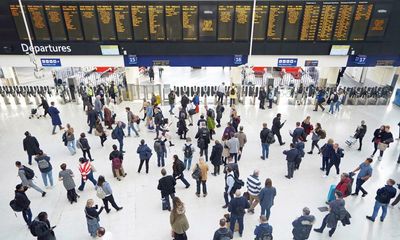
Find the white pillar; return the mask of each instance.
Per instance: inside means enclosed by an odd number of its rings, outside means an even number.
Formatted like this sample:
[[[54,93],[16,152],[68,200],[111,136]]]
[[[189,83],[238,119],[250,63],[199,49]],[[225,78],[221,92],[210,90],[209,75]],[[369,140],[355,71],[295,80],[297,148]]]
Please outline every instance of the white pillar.
[[[242,78],[241,77],[241,68],[239,67],[231,67],[230,71],[230,75],[231,83],[234,83],[236,85],[241,85]]]
[[[139,67],[125,67],[125,71],[126,75],[127,84],[133,84],[140,85],[139,78],[140,76],[139,71]]]
[[[325,67],[320,69],[320,73],[319,78],[322,79],[327,79],[326,85],[328,86],[331,85],[336,85],[337,78],[340,70],[340,68],[336,67]]]
[[[19,85],[18,79],[17,78],[13,67],[2,67],[2,70],[4,75],[5,81],[5,85],[10,85],[12,86]]]

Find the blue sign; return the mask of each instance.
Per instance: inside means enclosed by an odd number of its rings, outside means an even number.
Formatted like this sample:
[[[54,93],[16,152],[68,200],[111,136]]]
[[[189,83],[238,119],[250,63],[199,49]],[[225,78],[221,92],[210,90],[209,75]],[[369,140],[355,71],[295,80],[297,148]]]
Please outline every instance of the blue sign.
[[[41,63],[43,67],[61,67],[61,60],[58,58],[41,58]]]
[[[137,65],[138,60],[136,55],[128,55],[128,64],[131,65]]]
[[[398,56],[376,56],[356,55],[352,55],[348,57],[347,67],[357,67],[361,66],[364,67],[385,66],[396,66],[400,65],[400,57]]]
[[[354,62],[356,64],[361,65],[365,65],[367,62],[367,56],[365,55],[357,55],[356,57],[355,55]]]
[[[296,58],[278,58],[278,62],[277,66],[280,67],[296,67],[297,65],[297,63],[298,59]]]
[[[242,59],[242,55],[236,55],[235,54],[233,63],[236,65],[242,65],[243,64]]]

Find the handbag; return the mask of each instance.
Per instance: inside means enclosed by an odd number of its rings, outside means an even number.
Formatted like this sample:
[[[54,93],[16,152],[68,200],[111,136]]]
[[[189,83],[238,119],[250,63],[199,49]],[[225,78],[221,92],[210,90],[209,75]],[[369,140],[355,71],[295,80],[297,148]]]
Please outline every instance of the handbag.
[[[388,144],[381,142],[379,142],[378,147],[378,148],[380,151],[384,151],[388,148]]]
[[[102,188],[103,187],[98,186],[96,190],[96,195],[98,198],[103,199],[106,197],[106,194]]]
[[[101,136],[102,134],[97,130],[95,130],[94,133],[95,136]]]

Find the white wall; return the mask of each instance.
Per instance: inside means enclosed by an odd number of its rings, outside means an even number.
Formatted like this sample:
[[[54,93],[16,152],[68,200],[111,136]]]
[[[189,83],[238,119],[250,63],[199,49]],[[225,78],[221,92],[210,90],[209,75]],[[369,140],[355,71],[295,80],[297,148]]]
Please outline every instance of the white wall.
[[[278,63],[278,58],[294,58],[298,59],[297,66],[304,67],[305,61],[308,60],[318,60],[318,67],[342,67],[347,66],[348,56],[340,56],[318,55],[311,56],[303,55],[286,55],[288,56],[282,55],[254,55],[249,58],[249,65],[252,66],[276,67]]]
[[[382,67],[370,67],[368,68],[366,78],[379,84],[380,85],[390,85],[392,82],[392,80],[396,71],[396,68],[394,67],[386,67],[380,66]]]

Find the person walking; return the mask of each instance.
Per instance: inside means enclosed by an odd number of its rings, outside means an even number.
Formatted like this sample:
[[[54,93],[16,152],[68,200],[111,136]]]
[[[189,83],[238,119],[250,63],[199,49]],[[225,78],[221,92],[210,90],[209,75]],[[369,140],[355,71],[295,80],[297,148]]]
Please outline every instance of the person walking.
[[[160,166],[163,167],[165,166],[165,158],[167,153],[166,150],[165,141],[166,143],[167,139],[162,140],[161,138],[157,138],[154,143],[154,144],[153,148],[157,155],[157,166],[160,167]]]
[[[227,229],[226,223],[227,223],[225,218],[223,218],[219,220],[219,226],[220,226],[218,230],[216,230],[213,236],[213,239],[211,240],[224,240],[233,239],[233,235],[232,231],[228,228]]]
[[[123,153],[125,153],[125,151],[123,151],[124,141],[125,134],[123,130],[123,126],[124,126],[123,122],[119,121],[118,121],[116,126],[111,134],[113,139],[117,139],[119,143],[119,151]]]
[[[179,179],[185,184],[186,188],[189,188],[190,186],[189,182],[185,179],[184,174],[185,166],[183,162],[179,159],[177,155],[173,155],[173,167],[172,165],[173,171],[173,176],[175,179],[175,180]]]
[[[113,173],[114,173],[114,178],[115,176],[118,180],[119,181],[121,180],[121,176],[124,177],[128,174],[124,171],[123,164],[123,153],[117,150],[118,149],[116,145],[115,144],[112,146],[113,150],[109,156],[109,160],[111,160]]]
[[[260,201],[259,199],[259,195],[261,190],[261,183],[259,179],[259,170],[254,170],[253,174],[250,175],[247,179],[247,191],[249,194],[249,202],[250,206],[247,212],[250,213],[254,214],[254,209]]]
[[[96,238],[97,234],[97,229],[100,228],[100,224],[99,223],[100,219],[99,216],[103,210],[104,209],[103,205],[98,211],[97,209],[99,208],[97,204],[95,206],[94,204],[94,200],[92,199],[88,199],[84,210],[86,218],[88,230],[89,233],[92,238]]]
[[[210,160],[214,167],[214,171],[211,175],[216,176],[220,174],[220,167],[222,164],[222,157],[223,147],[221,143],[217,140],[215,140],[215,144],[212,149],[211,153]]]
[[[293,178],[293,174],[295,169],[295,162],[298,157],[299,153],[298,149],[296,149],[294,144],[292,142],[290,145],[290,150],[287,150],[283,151],[283,154],[286,155],[287,167],[288,174],[286,175],[284,176],[289,179]]]
[[[76,193],[75,188],[76,186],[73,177],[75,176],[74,175],[71,169],[67,169],[67,165],[64,163],[63,162],[60,166],[61,170],[59,173],[59,181],[63,181],[63,185],[67,191],[67,198],[70,202],[72,204],[73,202],[77,202],[77,198],[81,197]]]
[[[255,231],[254,229],[255,240],[272,239],[273,239],[272,235],[273,229],[268,223],[268,219],[266,216],[262,215],[259,218],[260,225],[256,226]]]
[[[244,228],[244,224],[243,220],[245,212],[245,209],[249,209],[250,205],[246,198],[243,197],[240,190],[236,190],[235,195],[235,196],[230,202],[228,207],[228,211],[231,213],[230,220],[230,229],[232,233],[234,232],[234,228],[237,220],[239,226],[239,236],[242,237],[243,232]]]
[[[322,104],[325,102],[325,90],[322,88],[318,89],[317,87],[317,93],[315,101],[315,109],[312,111],[318,111],[318,107],[319,107],[323,110],[321,111],[325,111],[325,109]]]
[[[229,151],[230,157],[234,159],[235,161],[236,164],[238,160],[238,155],[240,151],[239,149],[240,147],[240,143],[237,136],[239,135],[236,133],[234,134],[232,134],[230,139],[228,140],[226,144],[229,149]]]
[[[127,115],[127,119],[128,137],[132,136],[131,135],[131,128],[135,134],[136,137],[139,137],[139,133],[137,131],[134,126],[134,115],[130,109],[129,107],[124,108],[126,109]]]
[[[162,177],[159,181],[157,188],[161,192],[161,196],[163,201],[163,210],[166,210],[171,211],[171,207],[169,198],[174,199],[175,195],[175,188],[176,182],[174,177],[170,175],[167,175],[167,171],[163,168],[161,170]]]
[[[202,157],[204,154],[205,156],[206,161],[208,161],[208,146],[210,142],[210,134],[207,128],[208,127],[203,127],[201,128],[200,128],[195,136],[196,139],[198,139],[197,144],[200,150],[200,156]]]
[[[267,98],[267,94],[264,87],[261,87],[260,89],[258,98],[260,102],[259,103],[259,108],[264,110],[265,109],[264,104],[265,106],[265,99]]]
[[[280,130],[284,125],[286,123],[286,119],[282,124],[281,121],[281,115],[279,112],[273,120],[272,127],[271,129],[274,135],[276,135],[278,139],[278,141],[281,146],[285,144],[286,143],[282,141],[282,136],[281,138]]]
[[[52,166],[50,162],[50,157],[45,154],[44,154],[42,150],[39,150],[39,151],[36,157],[35,156],[35,161],[37,162],[39,170],[41,173],[44,184],[46,188],[50,188],[48,186],[48,181],[49,179],[50,187],[51,189],[53,186]]]
[[[213,109],[209,108],[207,111],[207,127],[210,133],[210,139],[213,140],[212,135],[216,134],[215,133],[215,129],[216,125],[214,120],[215,114]]]
[[[359,148],[356,150],[361,151],[362,146],[362,142],[365,135],[367,131],[367,125],[366,127],[365,122],[363,119],[361,122],[361,125],[357,127],[356,133],[355,136],[356,134],[356,139],[360,140],[359,141]]]
[[[235,85],[235,84],[232,83],[229,89],[230,107],[231,105],[231,107],[234,106],[236,104],[237,94],[237,89]]]
[[[153,67],[150,67],[148,71],[148,74],[150,83],[153,82],[154,82],[154,75],[155,75]]]
[[[101,122],[100,119],[98,119],[96,120],[95,131],[95,135],[99,137],[101,142],[101,145],[103,148],[104,144],[104,143],[107,139],[107,137]]]
[[[140,163],[139,165],[138,172],[139,174],[142,168],[143,164],[144,162],[146,166],[146,174],[148,174],[149,168],[149,161],[152,155],[152,151],[145,143],[144,139],[142,139],[137,149],[137,153],[139,154]]]
[[[104,122],[103,114],[102,109],[103,111],[103,105],[104,105],[101,100],[101,96],[99,95],[97,95],[94,103],[94,109],[96,113],[97,118],[99,116],[102,122],[103,120]]]
[[[81,174],[81,184],[78,188],[79,191],[83,191],[86,181],[89,180],[93,183],[93,184],[95,187],[97,183],[93,176],[94,168],[89,160],[86,159],[82,157],[79,160],[79,170]]]
[[[40,149],[40,146],[38,141],[35,137],[30,134],[31,133],[27,131],[24,133],[25,137],[23,141],[23,148],[25,152],[26,150],[28,157],[28,164],[31,165],[32,165],[32,156],[37,155]]]
[[[395,181],[392,179],[388,179],[385,186],[377,190],[377,194],[375,198],[375,203],[373,211],[373,214],[370,216],[366,216],[367,219],[373,222],[374,222],[378,214],[380,208],[382,208],[382,214],[379,221],[383,222],[386,216],[387,212],[387,208],[389,203],[391,199],[395,197],[396,195],[397,190],[393,187],[395,185]]]
[[[169,113],[172,115],[174,114],[173,111],[173,110],[175,106],[176,95],[174,91],[174,90],[171,89],[170,93],[168,95],[168,100],[170,107]]]
[[[302,215],[292,222],[293,230],[292,229],[293,239],[296,240],[307,240],[309,237],[312,227],[315,222],[315,216],[311,215],[310,214],[310,210],[308,207],[304,207],[302,211]]]
[[[217,104],[216,111],[216,116],[217,126],[215,127],[220,128],[221,126],[221,121],[225,108],[224,108],[222,103],[218,102]]]
[[[381,161],[383,156],[384,151],[389,147],[390,143],[392,143],[394,140],[392,133],[390,131],[390,127],[391,126],[387,125],[384,127],[384,131],[381,134],[380,143],[379,141],[378,148],[380,151],[378,159],[378,161]]]
[[[235,185],[235,181],[236,177],[235,178],[234,173],[232,167],[227,165],[226,168],[225,187],[224,195],[225,205],[221,207],[223,208],[227,208],[228,207],[230,202],[229,199],[229,197],[231,201],[234,197],[234,194],[237,189],[236,189]],[[232,224],[231,222],[230,224]]]
[[[18,169],[18,175],[20,178],[23,186],[29,187],[34,189],[42,194],[42,196],[43,198],[46,194],[47,193],[33,183],[33,179],[35,175],[33,170],[21,164],[21,162],[17,161],[16,160],[15,165]]]
[[[338,101],[339,96],[338,95],[336,91],[334,91],[330,96],[328,99],[327,104],[331,105],[330,106],[328,113],[329,111],[332,115],[334,113],[334,109]]]
[[[177,126],[177,133],[180,137],[180,139],[186,139],[186,134],[188,131],[188,127],[187,129],[186,122],[187,114],[184,108],[179,108],[180,110],[178,114],[179,114]]]
[[[341,162],[341,158],[344,157],[344,150],[338,146],[340,145],[336,143],[333,146],[333,151],[329,162],[326,171],[326,175],[323,176],[328,178],[331,167],[334,165],[336,169],[336,174],[339,175],[340,171],[339,167]]]
[[[319,155],[321,150],[320,148],[318,144],[318,143],[321,139],[325,139],[326,138],[326,134],[325,130],[323,130],[320,123],[316,123],[316,127],[315,128],[312,132],[312,136],[311,141],[312,139],[311,149],[308,153],[307,151],[308,154],[313,154],[314,147],[316,147],[318,149],[318,153]]]
[[[115,202],[110,184],[105,180],[104,176],[100,175],[98,178],[96,187],[97,195],[98,197],[102,199],[106,213],[109,213],[111,210],[109,207],[108,203],[110,203],[115,210],[118,211],[122,210],[123,208],[124,207],[119,207]]]
[[[25,192],[28,190],[28,187],[21,184],[18,184],[17,186],[16,184],[15,197],[13,201],[14,201],[15,205],[21,212],[24,220],[28,226],[28,228],[31,224],[32,220],[32,213],[30,208],[30,204],[31,202],[28,198]]]
[[[185,169],[187,168],[188,172],[190,169],[193,156],[194,151],[195,153],[195,148],[193,147],[192,142],[190,137],[189,137],[187,138],[186,139],[186,143],[184,144],[182,149],[184,153],[184,161]]]
[[[261,159],[264,160],[268,160],[269,154],[269,145],[275,140],[272,140],[273,136],[273,134],[270,129],[267,128],[267,123],[263,123],[263,128],[260,133],[261,144],[262,148],[262,154]],[[271,137],[272,135],[272,139]]]
[[[202,186],[203,193],[203,197],[206,197],[207,195],[207,184],[206,186],[208,172],[209,170],[207,163],[205,162],[203,157],[201,157],[199,158],[199,162],[196,167],[196,168],[193,169],[193,176],[196,171],[200,171],[199,177],[200,178],[196,179],[196,196],[199,197],[200,197],[200,187]]]
[[[89,127],[89,129],[88,134],[92,134],[93,127],[94,129],[95,127],[97,118],[97,114],[95,110],[90,106],[89,105],[87,112],[87,123]]]
[[[48,111],[49,107],[49,105],[45,98],[43,97],[41,97],[41,104],[37,106],[39,107],[37,108],[42,107],[43,107],[44,112],[45,113],[41,116],[46,117],[47,113],[48,114],[50,115]]]
[[[81,133],[80,136],[80,137],[77,142],[77,147],[81,149],[83,154],[83,158],[86,159],[86,156],[88,156],[90,161],[94,161],[94,159],[92,159],[90,151],[91,148],[86,137],[85,133]]]
[[[371,166],[370,166],[373,161],[373,159],[371,158],[367,158],[364,162],[359,165],[353,172],[353,173],[359,172],[357,176],[356,183],[356,187],[355,192],[350,195],[355,196],[357,196],[360,190],[363,194],[362,193],[362,197],[365,197],[368,193],[362,186],[372,175],[373,170]]]
[[[55,234],[53,230],[57,226],[51,226],[51,225],[48,219],[48,214],[45,212],[40,212],[38,215],[31,224],[31,232],[34,232],[37,237],[37,240],[56,240]]]
[[[295,144],[300,141],[305,141],[306,135],[304,128],[302,127],[301,126],[300,122],[296,122],[296,127],[291,133],[290,131],[290,136],[292,136],[292,143]]]
[[[262,189],[261,190],[258,196],[259,198],[261,209],[261,214],[259,215],[265,215],[268,220],[271,212],[270,211],[271,208],[274,204],[274,199],[276,195],[276,188],[272,186],[272,182],[271,179],[267,178],[265,182],[264,188]]]
[[[74,128],[72,128],[70,124],[67,124],[66,127],[67,128],[65,132],[66,141],[67,143],[67,147],[71,154],[71,155],[75,155],[76,153],[76,143],[74,133]]]
[[[244,127],[242,126],[239,127],[239,132],[237,133],[237,137],[239,141],[239,150],[238,161],[240,161],[242,154],[244,146],[247,142],[247,137],[245,133],[243,131]]]
[[[320,169],[321,171],[325,171],[327,169],[329,162],[329,161],[334,153],[333,144],[334,144],[334,140],[332,139],[328,139],[327,143],[322,146],[321,148],[322,160],[322,166]]]
[[[56,104],[53,102],[51,102],[51,105],[48,110],[50,116],[52,120],[53,129],[52,132],[53,135],[56,134],[55,131],[56,127],[58,126],[60,130],[64,129],[64,127],[62,127],[62,123],[59,115],[60,113],[58,109],[54,106]]]
[[[173,200],[173,208],[170,214],[170,221],[172,236],[175,240],[187,240],[188,238],[186,234],[186,232],[189,228],[189,224],[187,219],[185,213],[186,212],[184,204],[178,197],[174,197]]]

